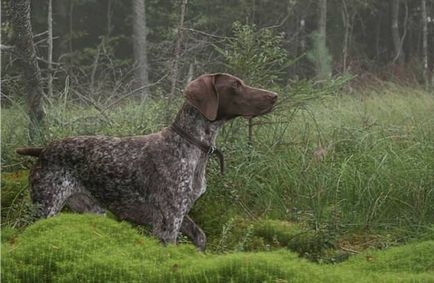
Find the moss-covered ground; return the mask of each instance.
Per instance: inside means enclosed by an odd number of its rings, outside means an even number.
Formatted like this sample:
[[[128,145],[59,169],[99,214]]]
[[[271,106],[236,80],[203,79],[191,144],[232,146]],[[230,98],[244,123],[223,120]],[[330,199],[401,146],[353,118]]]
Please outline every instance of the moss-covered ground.
[[[164,247],[154,239],[142,235],[127,223],[122,223],[106,217],[91,215],[63,214],[52,218],[39,221],[16,234],[9,231],[3,234],[2,255],[2,282],[434,282],[434,241],[425,241],[379,251],[366,251],[341,264],[330,265],[313,263],[301,258],[297,254],[286,249],[267,252],[240,252],[221,254],[197,252],[193,246],[186,244]]]

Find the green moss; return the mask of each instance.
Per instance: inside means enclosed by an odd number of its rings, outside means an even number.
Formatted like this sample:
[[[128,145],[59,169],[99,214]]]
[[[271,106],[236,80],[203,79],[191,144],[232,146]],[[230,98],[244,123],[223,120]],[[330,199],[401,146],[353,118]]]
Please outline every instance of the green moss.
[[[265,245],[277,248],[280,247],[284,247],[299,254],[299,255],[315,261],[330,260],[327,258],[333,258],[335,254],[329,253],[335,245],[333,236],[328,234],[324,231],[314,231],[299,224],[276,220],[262,220],[255,224],[255,235],[262,238],[265,244]]]
[[[298,255],[314,261],[323,262],[336,262],[336,256],[343,257],[339,261],[345,259],[341,253],[335,250],[334,238],[325,231],[314,232],[311,228],[298,224],[286,221],[267,219],[251,220],[239,217],[232,217],[222,227],[217,236],[211,234],[211,238],[208,247],[212,252],[223,253],[241,251],[270,251],[285,248],[297,253]]]
[[[348,262],[344,263],[343,266],[359,270],[366,271],[397,272],[432,272],[434,275],[434,241],[423,241],[425,242],[413,243],[403,246],[390,248],[385,251],[366,251],[356,257],[351,258]]]
[[[7,242],[10,241],[14,241],[19,231],[11,227],[6,226],[1,228],[1,243]]]
[[[154,239],[141,236],[128,223],[121,223],[108,218],[91,215],[62,214],[56,217],[39,221],[25,229],[14,241],[9,241],[2,244],[2,282],[351,282],[399,282],[430,281],[434,280],[432,269],[433,241],[392,249],[374,254],[381,260],[372,269],[365,261],[365,254],[356,257],[346,264],[336,265],[318,265],[299,258],[296,254],[286,250],[252,253],[235,253],[220,255],[198,253],[193,246],[184,244],[164,247]],[[414,265],[413,260],[424,263]],[[383,267],[380,263],[387,263],[387,267]]]

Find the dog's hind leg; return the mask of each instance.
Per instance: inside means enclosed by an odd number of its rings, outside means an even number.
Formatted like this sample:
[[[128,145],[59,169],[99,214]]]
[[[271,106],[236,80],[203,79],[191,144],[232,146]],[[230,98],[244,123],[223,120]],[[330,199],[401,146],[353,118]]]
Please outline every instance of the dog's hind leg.
[[[78,181],[71,172],[64,168],[59,166],[44,166],[39,164],[34,167],[30,173],[31,193],[31,197],[33,202],[36,207],[35,216],[39,218],[42,217],[48,217],[53,216],[60,212],[69,197],[80,190],[80,185]]]
[[[105,213],[105,209],[103,209],[95,198],[91,196],[88,192],[84,191],[81,192],[73,194],[68,198],[67,202],[67,206],[73,210],[73,211],[81,213],[88,213],[103,214]]]

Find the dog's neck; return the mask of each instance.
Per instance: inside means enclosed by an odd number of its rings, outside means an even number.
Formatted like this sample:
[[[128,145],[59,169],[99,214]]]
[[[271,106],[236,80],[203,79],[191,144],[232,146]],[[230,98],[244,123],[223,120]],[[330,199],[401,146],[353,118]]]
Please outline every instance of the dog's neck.
[[[218,132],[219,128],[223,125],[223,121],[216,121],[212,122],[208,120],[194,107],[187,102],[185,102],[175,118],[174,124],[176,124],[187,133],[193,137],[201,141],[210,145],[214,145]]]

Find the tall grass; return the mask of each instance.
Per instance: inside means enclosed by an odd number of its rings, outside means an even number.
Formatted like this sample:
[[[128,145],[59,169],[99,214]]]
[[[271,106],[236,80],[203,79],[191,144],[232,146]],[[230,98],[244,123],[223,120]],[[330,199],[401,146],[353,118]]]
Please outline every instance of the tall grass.
[[[407,231],[419,231],[434,221],[434,96],[414,89],[399,88],[392,85],[382,89],[351,95],[342,94],[311,103],[302,110],[295,113],[290,109],[282,109],[255,122],[253,147],[247,144],[247,120],[239,119],[226,125],[219,137],[218,144],[224,150],[228,165],[225,177],[219,176],[217,163],[212,161],[208,167],[208,191],[196,204],[192,213],[217,246],[223,225],[236,215],[254,219],[261,217],[309,223],[317,230],[327,229],[330,233],[351,230],[403,229]],[[63,96],[60,100],[47,103],[47,130],[41,144],[70,135],[101,134],[123,136],[150,133],[164,127],[164,103],[152,101],[140,102],[130,101],[102,113],[100,109],[71,102],[70,98]],[[23,164],[23,159],[15,155],[13,148],[27,144],[26,117],[20,106],[16,104],[2,110],[2,163],[5,170],[18,168]]]
[[[282,115],[278,112],[269,119],[270,124],[256,128],[254,148],[248,148],[242,140],[224,144],[226,154],[229,158],[228,175],[224,178],[212,173],[207,195],[196,206],[197,217],[202,218],[204,226],[213,222],[212,217],[222,217],[217,212],[208,216],[209,211],[218,210],[221,204],[249,216],[256,217],[262,216],[297,221],[308,221],[317,229],[326,228],[330,231],[402,229],[417,231],[426,225],[434,222],[434,97],[414,90],[390,88],[381,91],[355,96],[343,95],[312,104],[304,111],[300,112],[289,123],[281,123]],[[220,199],[219,206],[210,209],[210,202]]]

